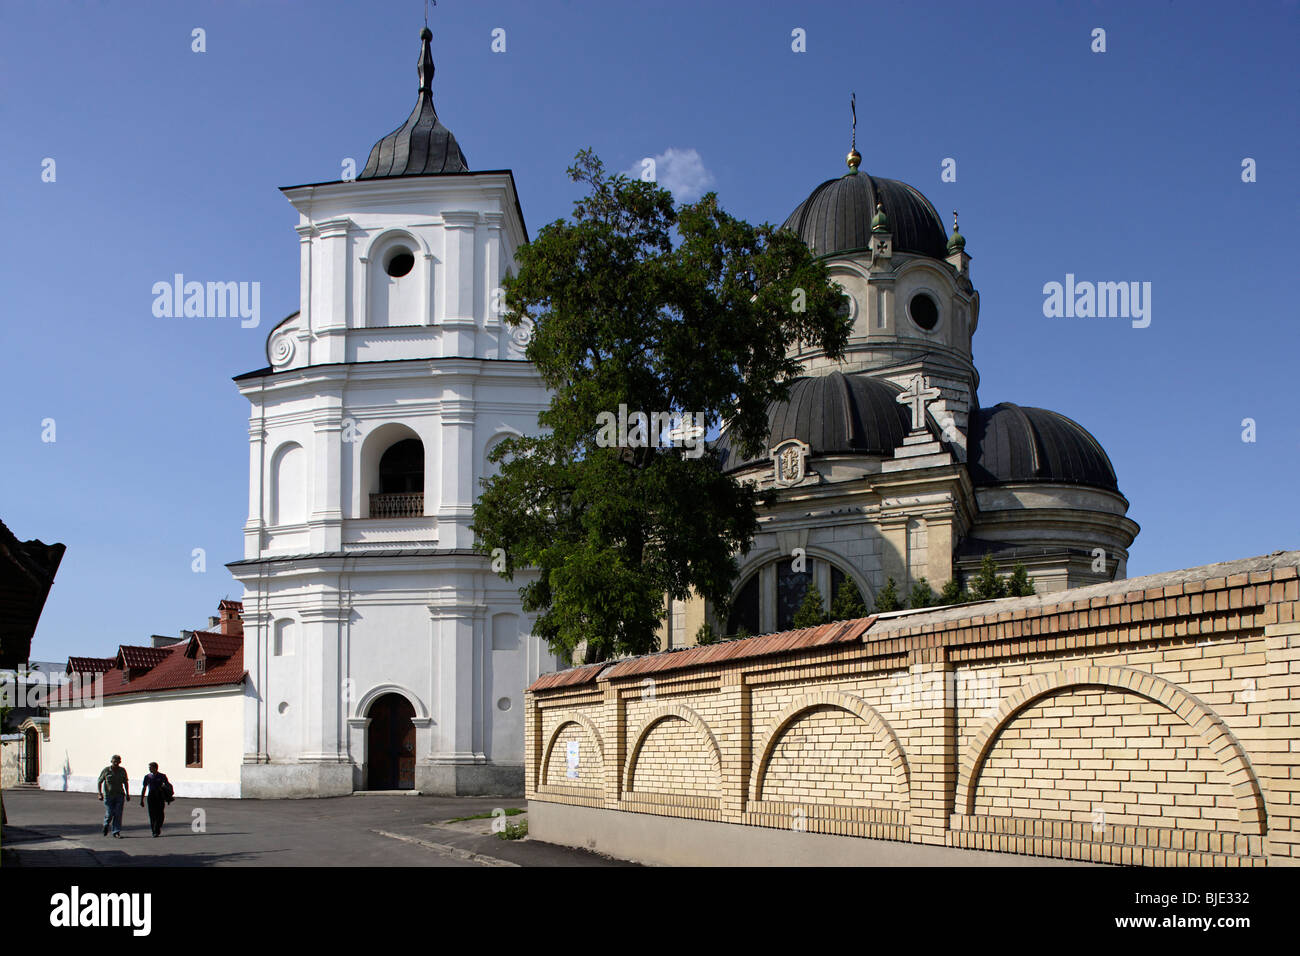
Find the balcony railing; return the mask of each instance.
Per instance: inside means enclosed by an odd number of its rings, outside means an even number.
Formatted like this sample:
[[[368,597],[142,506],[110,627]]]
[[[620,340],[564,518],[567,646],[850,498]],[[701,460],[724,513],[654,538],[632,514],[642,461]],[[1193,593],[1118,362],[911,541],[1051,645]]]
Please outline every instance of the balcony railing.
[[[370,493],[370,506],[369,513],[371,518],[400,518],[421,517],[424,513],[424,492],[412,493]]]

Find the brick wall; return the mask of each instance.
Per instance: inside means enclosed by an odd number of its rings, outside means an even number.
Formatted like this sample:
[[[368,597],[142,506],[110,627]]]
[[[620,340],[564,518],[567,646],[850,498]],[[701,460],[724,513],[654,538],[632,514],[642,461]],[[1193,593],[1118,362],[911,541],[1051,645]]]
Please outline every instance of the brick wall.
[[[890,615],[562,671],[539,679],[527,692],[528,799],[637,813],[1099,862],[1156,865],[1256,865],[1300,862],[1297,793],[1300,789],[1300,551],[1042,595],[957,608]],[[571,772],[569,742],[578,742],[576,777]]]

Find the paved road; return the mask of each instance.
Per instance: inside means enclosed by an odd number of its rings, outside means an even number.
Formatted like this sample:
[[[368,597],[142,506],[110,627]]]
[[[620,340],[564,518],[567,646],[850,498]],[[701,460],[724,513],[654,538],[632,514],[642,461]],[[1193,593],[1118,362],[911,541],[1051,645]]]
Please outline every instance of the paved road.
[[[528,840],[504,841],[490,833],[490,820],[451,824],[446,821],[503,807],[525,807],[523,799],[360,796],[297,800],[201,800],[177,798],[169,807],[162,837],[151,837],[146,810],[133,801],[124,810],[123,839],[102,835],[103,809],[94,794],[9,790],[3,796],[9,824],[3,833],[6,864],[16,855],[19,866],[404,866],[471,867],[494,866],[631,866],[588,852]]]

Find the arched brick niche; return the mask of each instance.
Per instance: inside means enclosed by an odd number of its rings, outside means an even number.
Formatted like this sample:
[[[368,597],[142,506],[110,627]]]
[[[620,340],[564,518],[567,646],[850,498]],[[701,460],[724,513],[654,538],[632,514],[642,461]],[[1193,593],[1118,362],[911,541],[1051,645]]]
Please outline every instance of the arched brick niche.
[[[539,788],[557,788],[567,791],[590,791],[597,796],[604,787],[604,758],[603,743],[595,723],[588,716],[575,711],[568,711],[555,717],[555,725],[547,737],[541,768],[541,779],[538,784]],[[574,770],[576,776],[569,776],[568,754],[570,742],[578,744],[578,762]]]
[[[842,693],[823,691],[797,697],[784,709],[762,739],[750,784],[750,799],[757,804],[778,804],[790,808],[822,806],[867,808],[886,812],[875,817],[878,822],[905,825],[910,807],[910,769],[896,735],[876,709],[859,697]]]
[[[646,716],[630,747],[624,778],[628,795],[636,797],[652,794],[698,798],[714,802],[720,798],[722,790],[722,771],[720,751],[713,733],[697,712],[685,705],[663,705]]]
[[[1206,704],[1169,682],[1153,675],[1128,668],[1072,668],[1036,677],[1001,704],[995,716],[987,720],[962,756],[956,803],[957,813],[985,817],[1010,817],[1088,825],[1099,833],[1114,827],[1171,828],[1260,836],[1265,832],[1265,810],[1258,780],[1241,746],[1226,725]]]

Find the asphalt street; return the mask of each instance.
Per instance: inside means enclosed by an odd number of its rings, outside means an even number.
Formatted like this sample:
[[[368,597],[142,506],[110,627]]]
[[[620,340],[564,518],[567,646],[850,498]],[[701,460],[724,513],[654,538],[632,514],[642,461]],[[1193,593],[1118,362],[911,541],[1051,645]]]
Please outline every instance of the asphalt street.
[[[633,866],[594,853],[528,840],[504,841],[491,832],[491,819],[452,823],[453,819],[492,812],[495,808],[526,807],[524,800],[495,797],[357,796],[296,800],[176,799],[167,809],[162,836],[152,838],[146,810],[133,799],[124,810],[122,839],[102,835],[103,807],[94,794],[20,790],[5,790],[4,863],[24,867],[59,866],[142,866],[146,867],[239,866],[481,867],[490,866]],[[526,814],[507,818],[513,822],[528,819]]]

